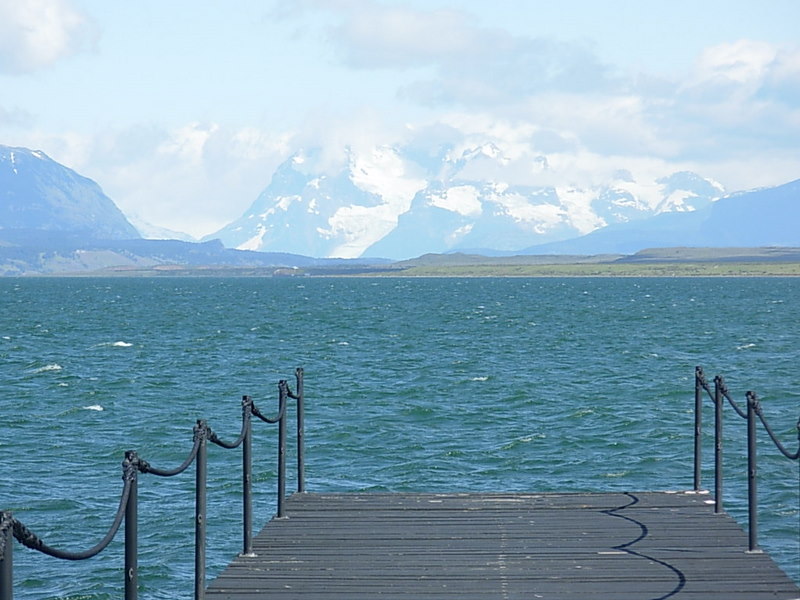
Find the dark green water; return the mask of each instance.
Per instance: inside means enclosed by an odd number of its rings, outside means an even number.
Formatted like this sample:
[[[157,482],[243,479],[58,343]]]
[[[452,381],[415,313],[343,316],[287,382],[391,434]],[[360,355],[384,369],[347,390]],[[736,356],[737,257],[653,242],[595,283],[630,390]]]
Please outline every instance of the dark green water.
[[[0,289],[0,504],[53,546],[76,550],[89,548],[104,535],[119,502],[122,452],[132,448],[156,467],[176,467],[191,449],[194,420],[204,417],[221,437],[233,440],[239,432],[240,396],[250,393],[264,412],[275,411],[278,379],[291,379],[296,365],[306,369],[307,475],[309,491],[404,490],[586,491],[691,489],[692,481],[693,377],[695,365],[703,365],[710,379],[722,372],[733,395],[743,403],[745,390],[757,390],[772,426],[792,452],[798,448],[796,424],[800,411],[800,279],[2,279]],[[193,474],[173,479],[140,476],[140,577],[142,598],[191,598],[193,570]],[[61,561],[15,546],[15,597],[102,599],[122,596],[122,537],[99,557],[79,563]],[[784,459],[760,432],[760,542],[791,576],[800,581],[800,511],[798,462]],[[218,572],[240,548],[239,453],[210,446],[208,576]],[[727,411],[725,508],[746,526],[745,423]],[[256,423],[256,527],[275,513],[275,427]],[[704,486],[713,486],[711,403],[706,401]]]

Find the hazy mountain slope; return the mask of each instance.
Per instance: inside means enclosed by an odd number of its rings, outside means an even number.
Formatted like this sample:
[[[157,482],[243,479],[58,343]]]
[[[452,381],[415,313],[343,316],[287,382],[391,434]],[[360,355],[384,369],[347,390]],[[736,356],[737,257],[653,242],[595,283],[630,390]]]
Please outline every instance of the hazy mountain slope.
[[[576,239],[525,248],[525,253],[580,254],[614,253],[631,254],[644,248],[685,246],[712,247],[800,246],[800,179],[780,186],[730,195],[696,211],[660,214],[643,221],[616,224],[596,231]]]
[[[104,239],[132,239],[141,237],[138,232],[95,182],[54,161],[42,152],[0,145],[0,229],[15,229],[44,230],[58,232],[76,232],[91,238]]]

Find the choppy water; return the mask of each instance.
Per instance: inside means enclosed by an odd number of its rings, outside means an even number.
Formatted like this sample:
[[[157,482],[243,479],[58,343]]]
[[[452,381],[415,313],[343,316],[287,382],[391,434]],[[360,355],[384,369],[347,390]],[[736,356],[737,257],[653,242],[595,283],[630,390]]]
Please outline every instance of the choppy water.
[[[132,448],[157,467],[176,467],[191,449],[194,420],[204,417],[221,437],[233,440],[239,432],[240,396],[250,393],[264,412],[275,411],[277,380],[292,377],[296,365],[306,368],[307,484],[310,491],[405,490],[579,491],[689,489],[692,485],[693,371],[702,364],[710,378],[723,372],[732,394],[743,402],[745,390],[756,389],[775,431],[796,451],[800,354],[800,279],[0,279],[0,504],[53,546],[75,550],[90,548],[105,533],[119,500],[122,452]],[[193,474],[167,480],[140,475],[140,578],[142,598],[191,598],[193,570]],[[102,556],[78,563],[56,560],[15,546],[15,597],[102,599],[122,596],[122,534]],[[800,582],[800,478],[797,464],[784,458],[760,435],[760,542],[792,577]],[[238,452],[209,446],[208,570],[213,577],[241,547]],[[727,411],[725,508],[746,524],[745,423]],[[256,423],[256,527],[275,511],[275,427]],[[707,401],[704,485],[712,486],[711,402]]]

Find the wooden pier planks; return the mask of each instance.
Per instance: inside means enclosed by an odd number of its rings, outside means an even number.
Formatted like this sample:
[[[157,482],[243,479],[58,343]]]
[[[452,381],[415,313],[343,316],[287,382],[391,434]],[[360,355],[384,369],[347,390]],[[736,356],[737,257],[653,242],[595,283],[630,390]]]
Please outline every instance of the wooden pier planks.
[[[286,600],[435,599],[548,599],[629,600],[637,599],[726,600],[800,599],[800,590],[767,555],[746,553],[747,536],[729,515],[714,515],[708,494],[646,492],[642,493],[548,494],[295,494],[287,500],[287,519],[272,519],[255,539],[255,557],[239,557],[210,585],[206,594],[209,599],[252,600],[263,597]]]

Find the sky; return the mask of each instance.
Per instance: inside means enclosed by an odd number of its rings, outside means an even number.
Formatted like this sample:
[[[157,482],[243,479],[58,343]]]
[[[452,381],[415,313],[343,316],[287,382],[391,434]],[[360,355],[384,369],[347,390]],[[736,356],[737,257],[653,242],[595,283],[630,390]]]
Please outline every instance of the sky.
[[[656,172],[691,170],[717,181],[730,191],[780,184],[800,178],[800,3],[795,0],[603,0],[232,0],[228,2],[67,0],[0,0],[0,144],[35,149],[95,180],[130,218],[201,237],[239,218],[267,185],[276,167],[302,148],[319,147],[338,157],[345,147],[409,146],[428,148],[456,139],[485,137],[508,149],[522,142],[545,154],[568,156],[575,169],[561,172],[562,184],[586,185],[616,167]]]

